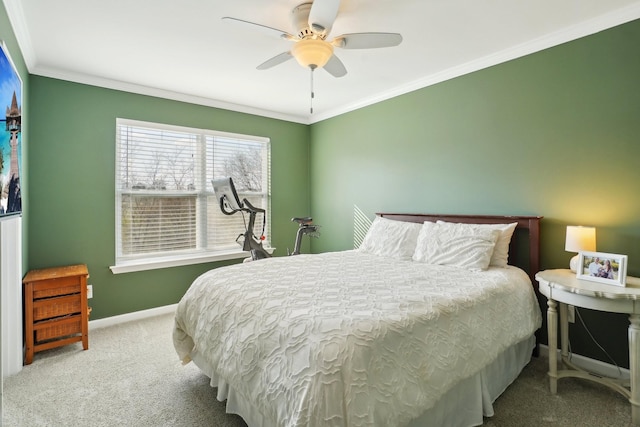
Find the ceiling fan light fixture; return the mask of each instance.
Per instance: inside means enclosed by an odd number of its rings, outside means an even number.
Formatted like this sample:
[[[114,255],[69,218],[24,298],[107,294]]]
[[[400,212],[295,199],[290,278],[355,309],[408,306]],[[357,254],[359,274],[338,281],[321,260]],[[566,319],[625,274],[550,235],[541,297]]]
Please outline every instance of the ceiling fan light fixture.
[[[303,39],[295,43],[292,48],[291,52],[299,64],[305,68],[314,66],[321,69],[329,60],[333,54],[333,46],[329,43],[320,39],[313,39]]]

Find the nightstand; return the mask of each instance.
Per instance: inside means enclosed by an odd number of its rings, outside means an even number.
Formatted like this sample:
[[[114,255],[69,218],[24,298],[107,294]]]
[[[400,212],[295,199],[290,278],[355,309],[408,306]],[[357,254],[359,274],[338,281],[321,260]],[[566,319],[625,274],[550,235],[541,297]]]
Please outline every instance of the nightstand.
[[[569,270],[560,269],[556,270],[547,270],[537,273],[535,277],[539,284],[539,291],[548,298],[547,318],[549,349],[549,376],[551,393],[556,394],[558,378],[573,377],[586,379],[606,385],[629,399],[632,411],[632,421],[634,425],[640,425],[640,279],[627,276],[627,286],[624,287],[577,279],[576,274]],[[629,314],[630,324],[628,330],[629,342],[630,380],[626,381],[592,375],[571,363],[568,356],[568,304],[573,306],[608,312]],[[558,303],[560,314],[561,358],[562,369],[558,369],[557,351]]]
[[[87,295],[87,279],[89,275],[86,265],[77,265],[58,267],[29,271],[23,280],[24,288],[25,326],[25,366],[32,363],[34,353],[44,350],[82,341],[84,351],[88,349],[88,318]]]

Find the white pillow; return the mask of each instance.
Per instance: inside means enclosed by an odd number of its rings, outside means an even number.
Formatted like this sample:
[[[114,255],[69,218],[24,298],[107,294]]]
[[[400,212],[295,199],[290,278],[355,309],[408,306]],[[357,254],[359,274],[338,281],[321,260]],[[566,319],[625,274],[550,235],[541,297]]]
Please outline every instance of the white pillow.
[[[435,223],[427,221],[423,224],[412,260],[431,264],[459,266],[471,270],[486,270],[489,265],[494,248],[500,234],[500,230],[493,230],[485,228],[477,228],[467,224],[445,223]]]
[[[490,266],[502,267],[506,267],[508,263],[509,247],[512,236],[518,223],[514,222],[509,224],[467,224],[479,228],[484,228],[492,230],[499,230],[500,234],[495,246],[490,262]],[[445,221],[439,221],[436,223],[442,223]]]
[[[410,260],[415,250],[418,237],[423,224],[386,219],[382,217],[376,217],[371,225],[358,250],[364,252],[393,258]]]

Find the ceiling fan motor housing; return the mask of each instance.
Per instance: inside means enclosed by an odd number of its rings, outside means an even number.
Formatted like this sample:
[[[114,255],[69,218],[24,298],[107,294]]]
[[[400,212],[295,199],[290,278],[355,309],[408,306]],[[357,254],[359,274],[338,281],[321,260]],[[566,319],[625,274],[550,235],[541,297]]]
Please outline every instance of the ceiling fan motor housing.
[[[308,22],[309,14],[311,9],[312,3],[304,3],[299,5],[292,10],[291,20],[293,27],[297,30],[297,34],[299,38],[303,39],[310,36],[314,36],[314,33],[310,27]]]

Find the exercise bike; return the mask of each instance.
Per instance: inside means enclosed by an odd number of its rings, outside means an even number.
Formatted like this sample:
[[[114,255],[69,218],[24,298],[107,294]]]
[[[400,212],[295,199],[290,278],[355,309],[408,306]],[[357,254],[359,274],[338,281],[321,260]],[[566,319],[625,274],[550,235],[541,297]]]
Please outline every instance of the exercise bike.
[[[216,180],[212,180],[215,195],[219,200],[220,208],[223,214],[230,215],[240,212],[249,214],[249,221],[248,225],[245,224],[246,231],[238,236],[235,240],[242,246],[242,250],[250,252],[252,261],[272,257],[263,247],[262,242],[265,238],[264,234],[266,223],[266,210],[254,207],[245,197],[241,203],[231,177]],[[257,213],[262,213],[263,218],[262,233],[258,239],[253,233]]]
[[[298,223],[298,229],[296,234],[296,238],[293,252],[289,254],[289,250],[287,248],[287,255],[296,255],[300,254],[300,248],[302,237],[306,235],[317,238],[319,234],[318,230],[320,226],[318,225],[312,224],[312,217],[295,217],[290,220],[297,223]]]
[[[241,202],[240,200],[231,177],[214,180],[212,182],[214,193],[219,201],[220,208],[223,214],[230,215],[240,212],[249,214],[249,221],[248,225],[245,224],[246,231],[238,235],[235,241],[242,246],[243,251],[251,252],[251,260],[257,260],[272,257],[263,247],[262,242],[265,238],[264,234],[266,223],[266,210],[254,207],[245,197]],[[301,238],[305,235],[312,237],[319,237],[318,229],[321,226],[312,224],[312,217],[296,217],[291,219],[299,225],[296,235],[294,250],[291,254],[287,248],[287,255],[296,255],[300,254]],[[258,239],[253,233],[257,213],[261,213],[263,217],[262,232]]]

